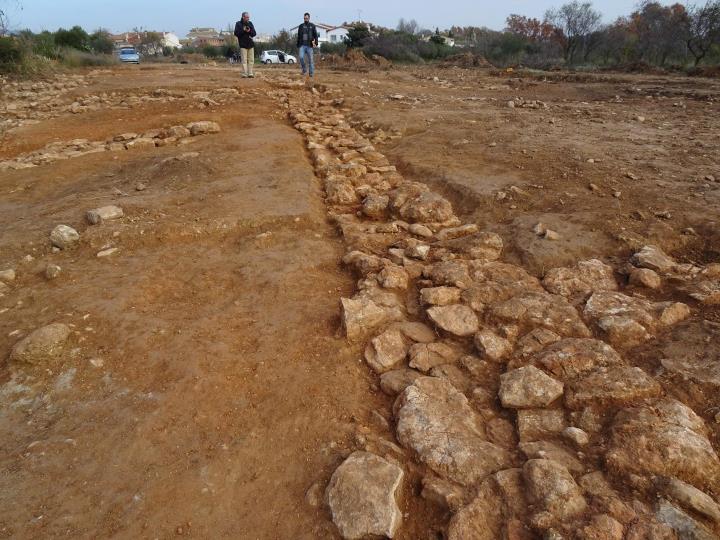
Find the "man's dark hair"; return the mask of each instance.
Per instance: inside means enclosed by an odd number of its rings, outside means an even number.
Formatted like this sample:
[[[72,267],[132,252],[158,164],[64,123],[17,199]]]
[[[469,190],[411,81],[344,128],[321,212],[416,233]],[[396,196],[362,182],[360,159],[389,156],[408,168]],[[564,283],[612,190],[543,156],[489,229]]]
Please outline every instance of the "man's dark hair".
[[[305,14],[304,12],[304,16],[306,16],[310,17],[310,14],[306,12]]]

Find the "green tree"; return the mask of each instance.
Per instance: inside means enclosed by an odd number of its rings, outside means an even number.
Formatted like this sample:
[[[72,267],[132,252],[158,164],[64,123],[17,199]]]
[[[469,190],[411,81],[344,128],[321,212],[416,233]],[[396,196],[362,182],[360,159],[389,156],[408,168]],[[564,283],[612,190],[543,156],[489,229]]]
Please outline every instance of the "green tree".
[[[83,51],[89,51],[90,47],[89,46],[90,37],[84,29],[76,25],[69,30],[59,29],[55,34],[54,38],[56,46],[72,48]]]
[[[102,54],[112,54],[114,50],[114,43],[108,30],[103,29],[99,29],[89,36],[89,46],[92,52]]]
[[[565,61],[571,64],[575,62],[578,55],[583,49],[591,34],[600,29],[602,15],[592,8],[592,3],[588,2],[582,3],[574,0],[556,9],[548,10],[545,15],[545,20],[557,28],[560,35],[560,40],[563,47]]]
[[[716,45],[720,44],[720,0],[708,1],[705,5],[700,7],[696,6],[691,7],[689,13],[689,31],[687,41],[687,46],[694,59],[695,67],[699,64],[715,44]]]
[[[357,23],[348,30],[348,34],[345,40],[349,48],[356,48],[362,47],[371,39],[371,34],[367,25],[363,23]]]

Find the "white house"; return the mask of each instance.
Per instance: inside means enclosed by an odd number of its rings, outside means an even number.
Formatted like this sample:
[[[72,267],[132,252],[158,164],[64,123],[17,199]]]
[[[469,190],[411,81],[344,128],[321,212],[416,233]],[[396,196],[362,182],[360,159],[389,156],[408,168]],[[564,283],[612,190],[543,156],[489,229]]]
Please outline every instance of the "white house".
[[[348,34],[348,30],[352,27],[343,25],[337,26],[320,23],[314,23],[317,28],[319,36],[319,44],[328,43],[343,43],[345,38]],[[294,27],[292,31],[292,35],[297,35],[298,27]]]
[[[325,31],[325,41],[332,44],[337,43],[343,43],[348,35],[350,27],[344,26],[339,26],[330,28]]]

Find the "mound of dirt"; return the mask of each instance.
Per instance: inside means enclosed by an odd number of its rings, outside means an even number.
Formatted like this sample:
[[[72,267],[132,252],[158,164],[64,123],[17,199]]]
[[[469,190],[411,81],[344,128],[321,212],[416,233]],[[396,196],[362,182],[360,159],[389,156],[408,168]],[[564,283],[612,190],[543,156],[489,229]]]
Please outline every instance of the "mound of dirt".
[[[373,55],[369,58],[361,51],[357,49],[349,49],[346,54],[341,56],[332,54],[323,57],[324,63],[337,68],[346,68],[351,69],[375,67],[379,67],[386,68],[391,66],[392,62],[383,57],[377,55]]]
[[[470,52],[450,56],[443,60],[443,65],[448,66],[456,66],[464,68],[481,67],[492,67],[492,65],[488,62],[484,56],[475,54]]]

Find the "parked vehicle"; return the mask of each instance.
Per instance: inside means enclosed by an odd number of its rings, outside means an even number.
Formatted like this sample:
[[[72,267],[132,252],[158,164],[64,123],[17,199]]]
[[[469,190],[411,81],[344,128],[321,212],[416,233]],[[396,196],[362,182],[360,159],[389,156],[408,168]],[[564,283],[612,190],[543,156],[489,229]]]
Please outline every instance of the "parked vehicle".
[[[283,64],[281,63],[292,64],[297,63],[297,58],[283,51],[275,50],[268,50],[263,52],[260,58],[260,61],[265,64]]]
[[[121,47],[118,52],[118,58],[120,62],[127,63],[131,63],[140,64],[140,55],[135,48],[130,46],[131,47]]]

